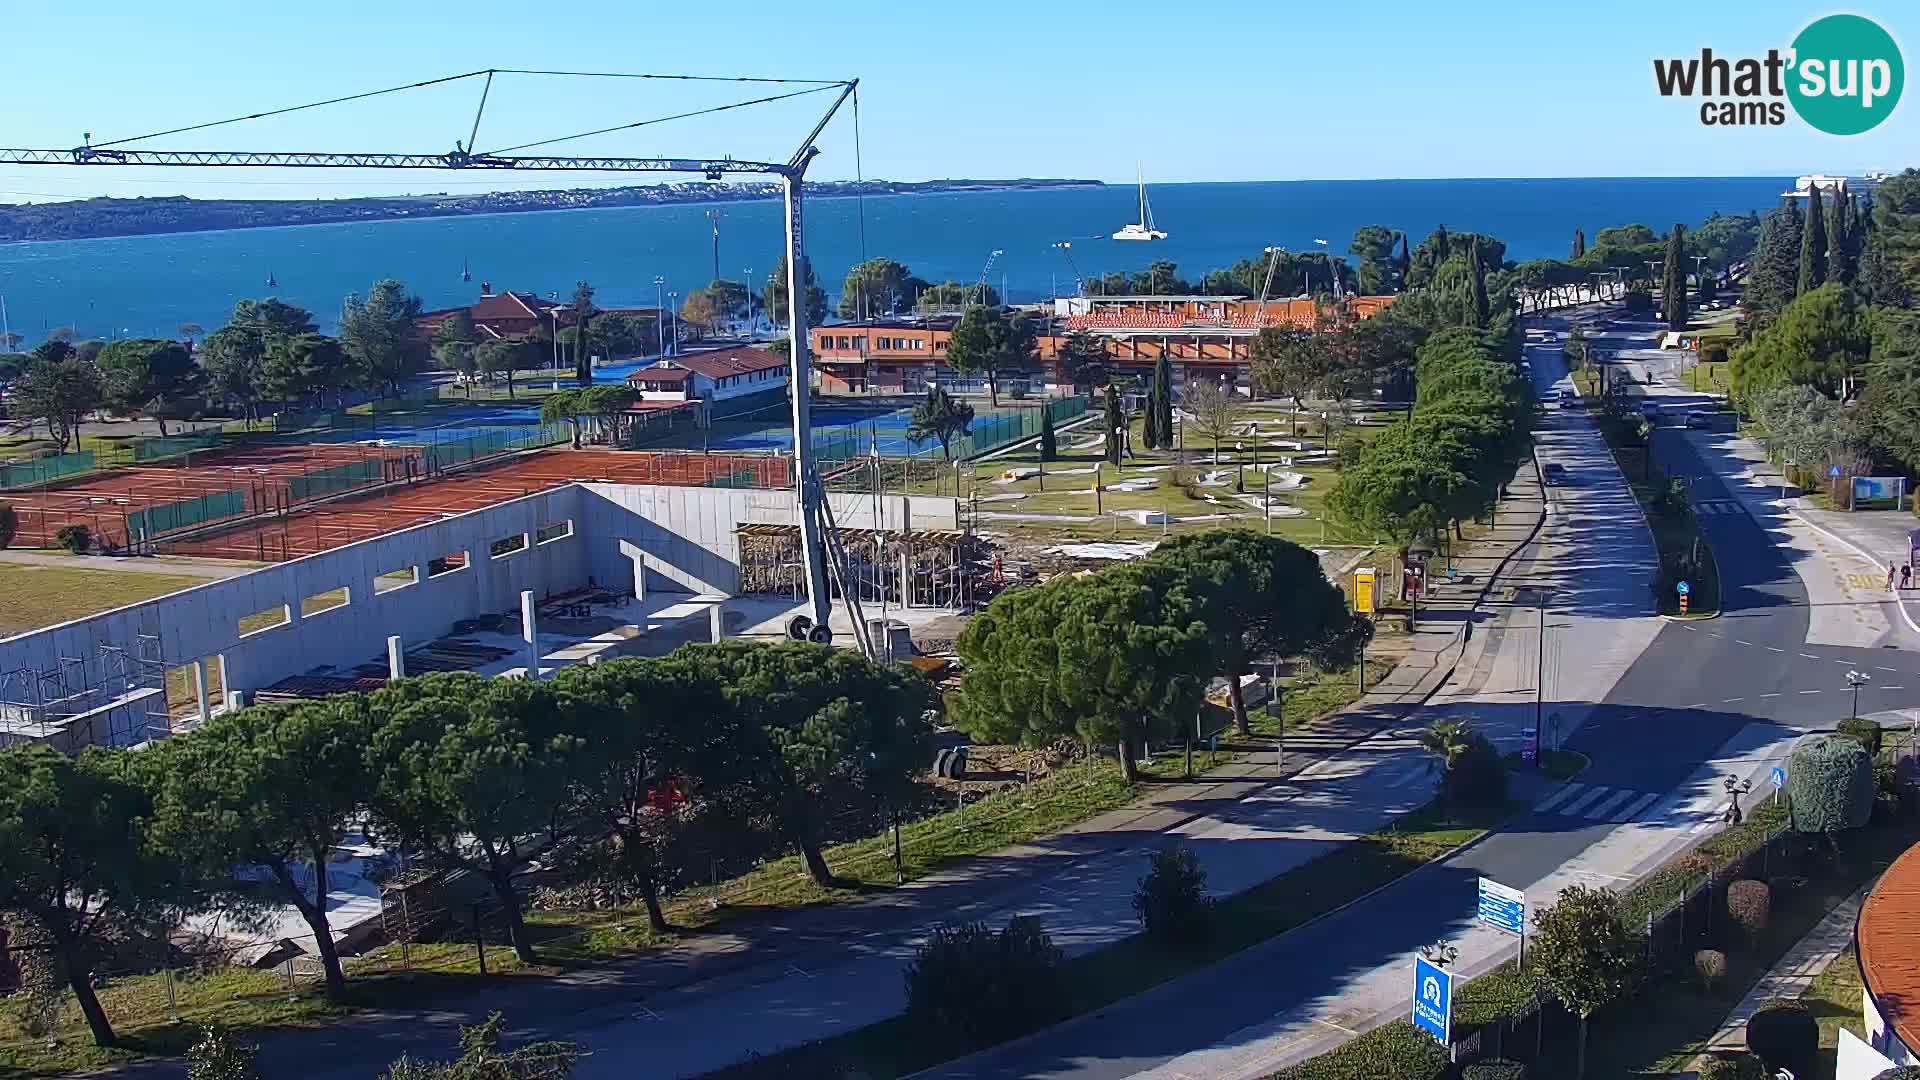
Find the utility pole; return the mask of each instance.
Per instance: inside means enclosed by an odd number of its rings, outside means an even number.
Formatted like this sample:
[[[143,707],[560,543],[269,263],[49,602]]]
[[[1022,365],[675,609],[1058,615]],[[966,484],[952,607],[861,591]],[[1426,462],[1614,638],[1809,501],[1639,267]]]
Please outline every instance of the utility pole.
[[[1545,608],[1547,589],[1541,588],[1536,591],[1536,602],[1538,625],[1536,686],[1536,721],[1535,726],[1536,740],[1544,731],[1544,668],[1546,633]]]

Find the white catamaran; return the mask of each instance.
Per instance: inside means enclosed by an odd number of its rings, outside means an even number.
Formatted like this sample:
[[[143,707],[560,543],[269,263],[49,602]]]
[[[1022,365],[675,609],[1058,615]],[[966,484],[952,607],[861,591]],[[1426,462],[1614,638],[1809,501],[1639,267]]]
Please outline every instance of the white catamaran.
[[[1155,228],[1150,204],[1145,188],[1143,175],[1139,175],[1138,185],[1139,201],[1139,221],[1125,226],[1111,235],[1111,239],[1123,241],[1149,241],[1167,238],[1167,232]]]

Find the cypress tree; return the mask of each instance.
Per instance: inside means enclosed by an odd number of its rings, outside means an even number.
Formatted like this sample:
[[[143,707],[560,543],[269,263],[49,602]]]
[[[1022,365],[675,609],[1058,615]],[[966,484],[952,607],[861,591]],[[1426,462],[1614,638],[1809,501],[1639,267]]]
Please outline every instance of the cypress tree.
[[[1835,200],[1829,216],[1828,231],[1829,260],[1828,265],[1828,279],[1851,287],[1856,277],[1858,256],[1857,209],[1853,196],[1849,193]]]
[[[1053,415],[1049,403],[1043,402],[1041,407],[1042,423],[1038,445],[1039,459],[1044,462],[1055,460],[1057,455],[1057,443]]]
[[[1827,240],[1826,215],[1818,185],[1810,185],[1807,208],[1804,221],[1795,295],[1800,296],[1817,288],[1826,280],[1828,244]]]
[[[1670,330],[1679,331],[1685,328],[1688,316],[1686,294],[1684,261],[1684,227],[1676,223],[1670,236],[1665,259],[1662,288],[1664,318]]]
[[[1106,388],[1103,419],[1104,429],[1104,455],[1108,463],[1117,467],[1121,464],[1121,434],[1126,422],[1115,386],[1110,382]]]
[[[1477,235],[1469,242],[1468,255],[1471,275],[1470,296],[1475,326],[1483,327],[1487,325],[1490,313],[1489,297],[1487,293],[1485,268],[1481,261]]]
[[[1143,423],[1142,440],[1143,446],[1148,449],[1153,449],[1161,445],[1162,437],[1158,427],[1159,416],[1158,401],[1159,388],[1157,378],[1150,382],[1142,418]],[[1166,362],[1164,356],[1156,363],[1156,375],[1160,365]]]
[[[1174,444],[1173,413],[1170,363],[1163,354],[1156,363],[1153,375],[1151,409],[1155,414],[1152,422],[1158,435],[1158,442],[1152,445],[1160,449],[1171,449]]]
[[[1586,241],[1583,230],[1576,228],[1571,248],[1570,259],[1577,260],[1582,258],[1586,251]]]
[[[1403,291],[1407,288],[1411,267],[1411,258],[1408,245],[1408,237],[1403,231],[1400,235],[1400,251],[1397,263],[1397,274],[1396,291]]]

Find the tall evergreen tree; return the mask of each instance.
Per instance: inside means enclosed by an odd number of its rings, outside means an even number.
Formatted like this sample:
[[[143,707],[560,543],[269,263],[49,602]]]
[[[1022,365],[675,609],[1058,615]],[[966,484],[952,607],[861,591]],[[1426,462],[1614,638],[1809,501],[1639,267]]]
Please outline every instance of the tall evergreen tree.
[[[1803,295],[1819,287],[1826,280],[1828,245],[1826,214],[1818,185],[1810,185],[1798,265],[1795,296]]]
[[[1121,464],[1122,436],[1126,421],[1115,386],[1110,382],[1105,391],[1103,425],[1104,455],[1108,463],[1117,467]]]
[[[1469,243],[1468,256],[1470,267],[1470,299],[1475,325],[1481,327],[1487,326],[1490,313],[1490,306],[1486,283],[1486,272],[1480,256],[1478,238],[1476,234]]]
[[[1158,405],[1158,386],[1157,379],[1150,382],[1142,418],[1143,423],[1142,438],[1143,445],[1148,449],[1157,448],[1161,442],[1161,434],[1158,429],[1159,412]],[[1162,357],[1160,363],[1164,363],[1166,358]]]
[[[1400,236],[1400,251],[1397,261],[1397,278],[1395,292],[1404,291],[1407,287],[1412,263],[1407,236],[1403,231]]]
[[[1834,201],[1829,217],[1828,230],[1828,246],[1829,250],[1828,279],[1851,287],[1857,275],[1858,261],[1858,214],[1854,197],[1849,193]]]
[[[1671,232],[1666,252],[1662,285],[1664,318],[1670,330],[1679,331],[1685,328],[1688,316],[1685,267],[1684,226],[1676,224]]]
[[[1153,393],[1152,408],[1156,414],[1153,422],[1159,441],[1154,445],[1161,449],[1172,449],[1174,442],[1174,436],[1171,376],[1171,366],[1164,354],[1156,363],[1153,375],[1152,388]]]
[[[1803,227],[1797,203],[1790,198],[1766,214],[1762,222],[1760,237],[1754,253],[1748,285],[1742,304],[1750,313],[1766,316],[1776,315],[1793,299],[1797,278],[1797,261]]]
[[[1574,260],[1582,259],[1586,251],[1586,241],[1583,230],[1577,228],[1572,242],[1570,258]]]

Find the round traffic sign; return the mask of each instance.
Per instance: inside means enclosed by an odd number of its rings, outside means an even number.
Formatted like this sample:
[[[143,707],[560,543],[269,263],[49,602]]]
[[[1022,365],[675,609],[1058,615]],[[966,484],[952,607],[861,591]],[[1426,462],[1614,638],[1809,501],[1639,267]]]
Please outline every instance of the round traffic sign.
[[[1676,593],[1681,596],[1686,596],[1690,594],[1691,588],[1689,582],[1682,580],[1677,583],[1675,587]]]

